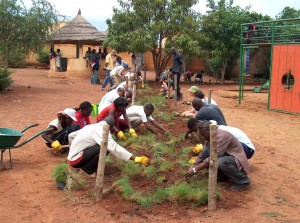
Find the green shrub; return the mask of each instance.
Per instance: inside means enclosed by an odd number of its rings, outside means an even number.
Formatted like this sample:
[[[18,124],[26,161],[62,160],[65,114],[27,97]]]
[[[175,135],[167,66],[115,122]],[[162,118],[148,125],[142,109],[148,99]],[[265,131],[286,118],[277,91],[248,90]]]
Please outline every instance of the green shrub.
[[[0,91],[3,91],[13,83],[13,81],[10,75],[12,72],[6,69],[4,69],[0,68]]]
[[[45,50],[40,50],[42,51],[39,51],[37,55],[38,57],[37,56],[37,61],[38,61],[42,63],[50,64],[49,53],[49,52]]]

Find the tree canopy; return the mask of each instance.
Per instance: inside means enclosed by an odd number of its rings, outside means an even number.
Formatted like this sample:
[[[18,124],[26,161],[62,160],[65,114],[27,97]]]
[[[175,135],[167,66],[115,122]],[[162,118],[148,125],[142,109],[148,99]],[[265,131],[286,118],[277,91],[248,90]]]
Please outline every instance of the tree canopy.
[[[104,44],[110,46],[118,51],[139,52],[141,53],[149,51],[153,54],[153,63],[157,77],[165,69],[169,60],[170,56],[168,52],[171,46],[176,46],[181,52],[184,51],[184,55],[191,55],[199,53],[199,44],[196,37],[199,32],[199,14],[192,10],[192,6],[199,2],[196,0],[131,0],[126,1],[118,0],[120,8],[114,8],[112,19],[107,19],[108,29],[107,39]],[[165,47],[167,52],[164,52],[163,47]]]
[[[30,52],[38,52],[50,38],[51,35],[57,23],[59,15],[52,5],[47,0],[32,0],[32,6],[27,9],[21,0],[2,0],[0,3],[0,57],[4,65],[13,65],[21,63]]]
[[[209,0],[207,5],[210,9],[209,13],[201,17],[201,31],[199,36],[199,40],[202,57],[205,58],[206,64],[206,69],[212,73],[223,82],[226,73],[230,73],[239,57],[240,49],[240,44],[241,24],[272,19],[268,16],[264,16],[255,12],[249,12],[250,6],[249,6],[244,9],[238,6],[233,6],[233,0],[225,1],[227,0],[221,0],[217,3],[213,0]]]

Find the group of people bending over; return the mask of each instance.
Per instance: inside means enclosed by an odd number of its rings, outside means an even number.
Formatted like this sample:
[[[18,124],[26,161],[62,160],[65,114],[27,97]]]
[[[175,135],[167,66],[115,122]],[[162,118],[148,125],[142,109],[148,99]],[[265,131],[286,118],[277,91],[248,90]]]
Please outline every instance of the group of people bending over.
[[[68,153],[67,161],[72,167],[81,169],[88,174],[92,174],[97,171],[98,161],[103,129],[104,125],[110,125],[110,132],[108,138],[108,152],[120,159],[125,161],[132,160],[138,163],[148,164],[148,157],[144,156],[137,156],[128,151],[117,143],[114,138],[121,140],[126,140],[124,132],[128,131],[131,137],[138,137],[137,131],[142,124],[147,129],[155,134],[168,132],[165,128],[155,121],[152,115],[155,107],[150,103],[143,106],[134,105],[129,106],[131,96],[129,90],[121,86],[105,94],[99,104],[99,112],[96,123],[92,124],[89,118],[92,110],[92,105],[88,102],[84,102],[80,104],[79,108],[74,109],[68,108],[58,113],[57,118],[49,123],[48,131],[42,135],[45,141],[47,146],[61,153]],[[189,177],[208,167],[209,163],[210,131],[210,124],[213,122],[218,124],[217,134],[218,172],[218,181],[230,180],[233,184],[230,188],[234,191],[241,191],[249,187],[250,181],[248,176],[249,170],[248,160],[254,155],[255,148],[248,136],[240,129],[227,125],[225,118],[221,110],[212,98],[208,104],[208,100],[197,86],[192,86],[189,91],[194,97],[192,104],[193,109],[182,112],[181,115],[190,118],[187,123],[188,130],[186,133],[186,138],[190,138],[190,134],[194,142],[203,144],[203,149],[189,169],[184,177]]]
[[[155,134],[161,133],[164,134],[167,130],[162,126],[151,116],[154,111],[154,106],[150,103],[143,106],[134,105],[129,107],[130,92],[125,90],[122,86],[110,91],[104,95],[99,104],[99,112],[96,123],[92,124],[89,117],[92,111],[92,104],[86,101],[80,104],[79,108],[74,109],[68,108],[57,113],[57,118],[50,122],[48,126],[48,131],[42,135],[47,146],[58,153],[63,153],[68,154],[67,161],[72,167],[81,169],[88,174],[92,174],[97,171],[98,161],[102,136],[103,128],[106,124],[110,126],[110,132],[108,138],[108,152],[124,161],[133,160],[137,163],[147,164],[149,159],[145,156],[136,156],[128,151],[117,143],[114,138],[121,140],[126,140],[124,132],[128,131],[130,136],[135,138],[138,137],[136,132],[142,124],[147,129]]]
[[[218,181],[231,181],[233,184],[230,189],[234,191],[241,191],[247,189],[251,183],[248,174],[250,169],[249,166],[248,161],[254,154],[255,148],[248,136],[241,130],[235,127],[227,126],[225,118],[221,110],[213,99],[208,104],[208,100],[197,86],[192,86],[189,90],[191,95],[195,97],[192,102],[192,109],[181,113],[181,116],[188,117],[190,118],[187,123],[188,130],[186,133],[186,138],[191,137],[195,141],[202,144],[204,148],[190,168],[185,177],[189,177],[208,167],[209,165],[210,129],[210,123],[216,123],[218,127],[217,132],[217,142],[218,164]]]

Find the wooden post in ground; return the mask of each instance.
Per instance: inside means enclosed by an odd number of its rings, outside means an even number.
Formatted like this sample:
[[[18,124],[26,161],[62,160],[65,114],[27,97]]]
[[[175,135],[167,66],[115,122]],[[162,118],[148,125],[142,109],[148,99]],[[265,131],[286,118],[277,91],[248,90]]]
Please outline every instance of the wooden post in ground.
[[[208,91],[208,104],[211,104],[211,96],[212,90],[210,88]]]
[[[131,105],[134,105],[136,101],[136,84],[134,84],[133,87],[132,97],[132,101]]]
[[[210,124],[210,156],[209,171],[208,198],[208,211],[215,211],[217,207],[217,198],[216,194],[217,190],[217,179],[218,163],[217,144],[217,125],[215,124]]]
[[[146,82],[146,68],[144,71],[144,85]]]
[[[179,74],[175,73],[174,74],[173,78],[174,86],[174,104],[177,105],[177,75]]]
[[[169,73],[167,73],[168,89],[168,93],[167,94],[169,100],[170,98],[171,84],[171,81]]]
[[[104,125],[106,126],[103,126],[102,140],[101,142],[100,153],[98,162],[98,166],[96,180],[95,188],[96,192],[96,201],[98,201],[102,200],[103,193],[104,177],[105,164],[107,151],[108,137],[110,126],[108,125]]]

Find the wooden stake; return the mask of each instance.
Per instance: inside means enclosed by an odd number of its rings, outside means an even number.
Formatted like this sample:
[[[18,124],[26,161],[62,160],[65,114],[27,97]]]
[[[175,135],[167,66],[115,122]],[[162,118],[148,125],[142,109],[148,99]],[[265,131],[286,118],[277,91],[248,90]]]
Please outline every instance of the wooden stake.
[[[108,137],[110,126],[108,125],[104,125],[103,128],[102,138],[100,152],[98,163],[98,166],[96,180],[95,188],[96,192],[96,201],[98,201],[102,200],[103,194],[104,177],[105,165],[107,151]]]
[[[215,124],[210,124],[210,156],[209,171],[208,200],[208,211],[215,211],[217,207],[217,198],[216,194],[217,188],[217,179],[218,163],[217,144],[217,125]]]
[[[174,73],[173,77],[174,87],[174,104],[177,105],[177,73]]]
[[[144,85],[146,82],[146,68],[144,71]]]
[[[134,105],[136,100],[136,86],[134,83],[133,88],[132,97],[132,101],[131,105]]]
[[[210,88],[208,91],[208,104],[211,104],[211,96],[212,90]]]

